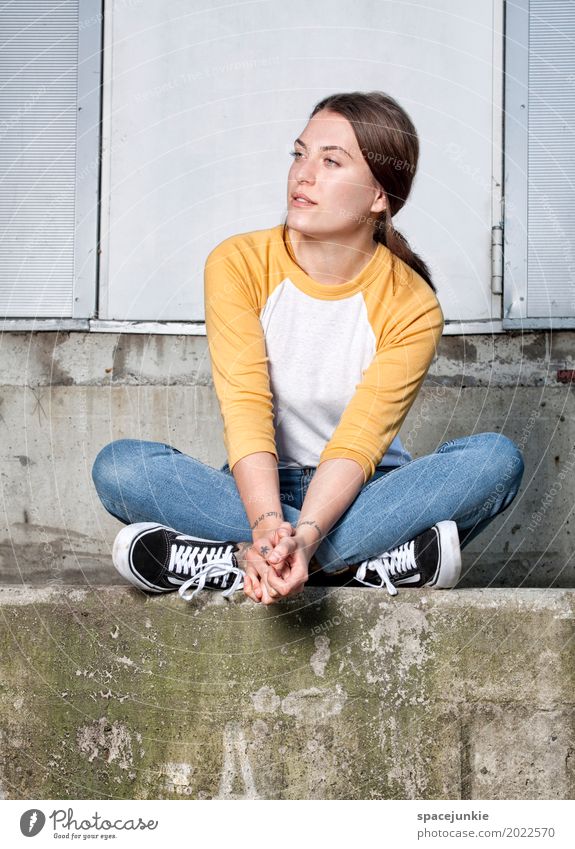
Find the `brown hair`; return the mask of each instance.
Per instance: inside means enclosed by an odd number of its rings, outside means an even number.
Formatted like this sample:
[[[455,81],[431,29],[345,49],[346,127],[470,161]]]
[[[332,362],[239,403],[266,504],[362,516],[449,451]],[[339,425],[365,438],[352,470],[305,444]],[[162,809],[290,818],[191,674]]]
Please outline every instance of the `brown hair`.
[[[419,142],[416,130],[408,114],[391,96],[379,91],[366,92],[352,92],[329,95],[317,103],[310,115],[310,119],[321,110],[326,109],[344,116],[352,125],[360,150],[374,177],[385,192],[387,199],[387,209],[376,218],[374,226],[374,240],[384,245],[425,279],[434,292],[436,291],[429,269],[423,260],[413,252],[404,236],[394,228],[391,219],[404,205],[408,197],[417,166],[419,154]]]

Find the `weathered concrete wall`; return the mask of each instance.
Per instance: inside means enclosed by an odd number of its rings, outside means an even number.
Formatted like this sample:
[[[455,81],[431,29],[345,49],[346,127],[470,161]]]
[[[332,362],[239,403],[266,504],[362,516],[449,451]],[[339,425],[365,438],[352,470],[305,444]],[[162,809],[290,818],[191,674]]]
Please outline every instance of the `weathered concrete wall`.
[[[116,581],[110,563],[110,548],[120,524],[103,510],[92,486],[91,465],[100,448],[112,439],[127,436],[168,442],[210,464],[219,467],[225,460],[219,411],[213,387],[205,337],[122,334],[67,333],[5,333],[2,338],[2,385],[0,389],[0,426],[2,430],[2,479],[6,524],[0,547],[0,581],[18,582],[98,584]],[[475,432],[499,430],[519,443],[527,460],[523,486],[516,502],[465,550],[463,586],[574,587],[575,583],[572,537],[575,455],[573,389],[556,381],[556,370],[573,367],[573,332],[443,337],[439,356],[400,434],[414,456],[432,452],[443,440]]]
[[[575,596],[566,590],[404,590],[396,597],[362,588],[307,588],[303,597],[266,609],[236,595],[229,601],[205,591],[190,605],[176,597],[148,597],[134,589],[0,588],[0,781],[3,798],[210,798],[570,799],[575,795]]]
[[[444,440],[475,432],[500,430],[518,443],[527,461],[523,486],[515,503],[464,551],[464,577],[456,590],[442,593],[403,589],[398,597],[367,589],[307,587],[303,597],[265,609],[240,596],[229,601],[206,593],[189,606],[176,597],[151,598],[119,584],[109,553],[120,524],[103,509],[92,486],[91,466],[102,445],[124,436],[168,442],[216,467],[225,461],[219,412],[212,384],[205,337],[61,333],[3,334],[0,415],[5,530],[0,549],[0,798],[574,798],[574,594],[575,578],[571,544],[575,457],[573,389],[556,381],[556,370],[572,368],[572,332],[560,333],[442,339],[440,354],[400,434],[414,457],[433,451]]]

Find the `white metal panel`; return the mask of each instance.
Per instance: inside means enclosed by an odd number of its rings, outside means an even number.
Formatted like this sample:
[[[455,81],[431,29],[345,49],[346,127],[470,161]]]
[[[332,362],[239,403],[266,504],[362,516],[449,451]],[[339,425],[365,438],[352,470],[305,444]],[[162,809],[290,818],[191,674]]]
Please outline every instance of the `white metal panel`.
[[[531,0],[529,36],[529,150],[528,313],[531,317],[552,315],[556,317],[575,316],[575,5],[564,0]],[[565,80],[570,86],[570,96],[565,89]]]
[[[507,22],[506,100],[505,225],[505,325],[511,327],[516,323],[523,327],[560,327],[575,326],[575,51],[575,6],[566,0],[518,0],[508,7]]]
[[[433,271],[446,317],[454,322],[498,318],[498,302],[490,292],[491,235],[493,191],[498,189],[498,124],[493,122],[494,69],[499,52],[494,22],[500,18],[501,0],[478,3],[473,0],[438,0],[432,4],[354,0],[228,2],[220,7],[197,0],[140,1],[133,9],[128,2],[108,0],[105,5],[102,252],[99,319],[177,321],[204,319],[202,271],[208,250],[228,235],[278,224],[284,218],[288,152],[317,101],[330,92],[379,89],[388,92],[406,108],[418,130],[423,151],[410,200],[394,220]]]
[[[101,3],[84,0],[61,0],[57,2],[28,1],[4,4],[0,11],[0,314],[6,317],[38,317],[87,318],[94,315],[96,289],[99,111]]]

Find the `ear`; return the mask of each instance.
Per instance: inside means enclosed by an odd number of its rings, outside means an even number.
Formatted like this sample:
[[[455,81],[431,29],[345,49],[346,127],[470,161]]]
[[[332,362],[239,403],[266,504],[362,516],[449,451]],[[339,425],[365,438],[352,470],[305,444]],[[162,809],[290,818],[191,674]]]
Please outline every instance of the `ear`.
[[[388,209],[387,198],[385,192],[378,184],[376,187],[376,194],[370,210],[371,213],[379,214],[383,212],[387,207]]]

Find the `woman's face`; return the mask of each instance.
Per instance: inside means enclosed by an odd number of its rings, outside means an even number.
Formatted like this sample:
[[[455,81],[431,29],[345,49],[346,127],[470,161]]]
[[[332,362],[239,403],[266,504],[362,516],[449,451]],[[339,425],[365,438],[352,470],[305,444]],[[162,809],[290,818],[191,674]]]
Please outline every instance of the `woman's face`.
[[[292,154],[294,159],[288,174],[287,225],[291,228],[313,237],[348,236],[362,230],[373,231],[374,220],[386,206],[385,196],[372,174],[359,148],[352,126],[346,118],[328,110],[322,110],[311,119],[295,143]],[[301,192],[311,200],[312,204],[299,201],[295,198]]]

